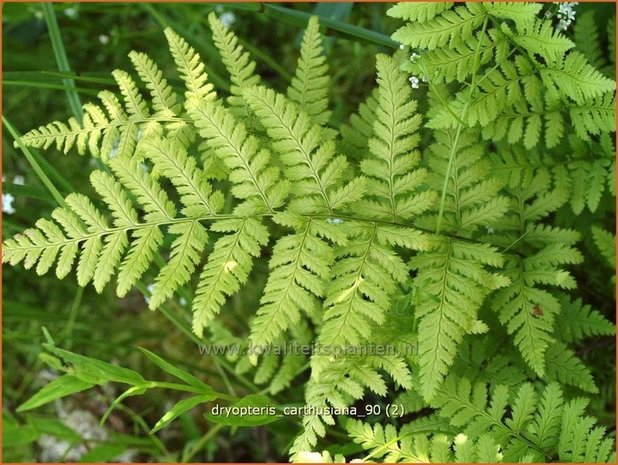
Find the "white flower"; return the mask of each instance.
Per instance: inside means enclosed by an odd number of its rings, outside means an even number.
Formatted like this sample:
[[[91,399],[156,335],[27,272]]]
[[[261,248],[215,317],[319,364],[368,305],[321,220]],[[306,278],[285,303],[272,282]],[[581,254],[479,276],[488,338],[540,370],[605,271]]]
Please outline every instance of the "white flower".
[[[575,19],[576,12],[575,12],[574,8],[579,2],[565,2],[559,4],[557,15],[556,15],[559,20],[557,26],[556,26],[559,31],[565,31],[572,23]]]
[[[100,43],[104,45],[108,44],[110,40],[110,37],[106,34],[100,34],[98,38]]]
[[[399,49],[403,50],[405,47],[403,44],[400,44],[399,47]]]
[[[420,55],[417,53],[413,52],[410,57],[410,61],[414,63],[420,58]]]
[[[2,196],[2,209],[3,213],[9,214],[14,214],[16,210],[15,209],[12,204],[15,199],[13,195],[9,193],[3,193]]]
[[[25,181],[24,177],[20,175],[16,175],[13,180],[13,183],[17,185],[24,185]]]
[[[236,22],[236,18],[233,12],[225,12],[221,14],[219,18],[222,23],[227,27],[229,27]]]
[[[154,284],[149,284],[147,287],[148,292],[151,296],[154,289]],[[145,302],[149,305],[151,301],[151,298],[148,296],[144,295],[144,298]]]
[[[344,223],[344,220],[343,220],[339,218],[328,218],[327,221],[329,224],[338,225]]]
[[[492,227],[487,227],[486,230],[487,228],[487,233],[490,234],[494,234],[495,232],[494,228]]]
[[[183,297],[180,297],[179,299],[179,303],[181,306],[185,306],[187,304],[187,300]]]
[[[72,19],[76,19],[78,17],[78,13],[76,9],[72,7],[71,7],[64,9],[64,14],[68,17]]]
[[[410,76],[409,80],[413,89],[418,89],[420,81],[418,77],[414,76]]]
[[[317,452],[304,451],[300,451],[296,457],[295,462],[302,463],[323,463],[324,461],[321,454]]]

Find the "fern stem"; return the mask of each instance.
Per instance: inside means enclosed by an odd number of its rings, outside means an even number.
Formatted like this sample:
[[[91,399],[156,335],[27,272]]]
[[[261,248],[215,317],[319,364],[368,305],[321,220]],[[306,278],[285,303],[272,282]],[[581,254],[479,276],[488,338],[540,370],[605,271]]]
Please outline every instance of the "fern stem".
[[[53,7],[51,3],[43,3],[42,7],[51,41],[54,54],[58,67],[59,71],[65,73],[71,73],[70,67],[64,46]],[[77,93],[73,79],[68,78],[64,78],[63,83],[66,87],[67,98],[71,109],[77,120],[81,123],[83,116],[82,104],[78,93]]]
[[[469,88],[468,95],[464,107],[463,106],[461,117],[458,122],[454,139],[452,145],[444,181],[442,189],[439,210],[436,225],[435,233],[440,234],[441,227],[444,211],[446,201],[446,197],[450,175],[456,154],[459,139],[463,126],[463,121],[467,113],[472,96],[472,94],[476,86],[476,78],[478,70],[480,57],[481,44],[484,37],[488,22],[488,18],[486,17],[483,24],[476,50],[475,55],[472,78],[471,84]]]

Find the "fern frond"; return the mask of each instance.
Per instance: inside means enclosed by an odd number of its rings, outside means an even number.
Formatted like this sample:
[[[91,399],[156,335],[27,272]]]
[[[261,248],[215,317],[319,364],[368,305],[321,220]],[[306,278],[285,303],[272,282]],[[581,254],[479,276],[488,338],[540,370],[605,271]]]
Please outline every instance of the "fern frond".
[[[170,117],[176,116],[179,108],[176,103],[177,97],[174,91],[163,76],[162,72],[154,62],[146,54],[138,52],[132,51],[129,56],[138,74],[150,92],[155,116]]]
[[[563,384],[577,387],[586,392],[591,393],[598,393],[599,391],[595,383],[592,375],[590,371],[586,366],[575,354],[575,353],[564,344],[556,341],[547,348],[545,355],[547,373],[545,379],[547,381],[557,381]]]
[[[375,118],[375,110],[377,107],[378,89],[374,88],[372,92],[359,106],[357,113],[351,115],[349,119],[349,123],[342,124],[340,130],[342,137],[342,151],[352,156],[352,158],[359,159],[367,153],[368,149],[368,142],[373,134],[373,125]]]
[[[201,136],[208,140],[214,149],[231,171],[230,177],[235,186],[231,191],[237,198],[246,200],[234,210],[239,214],[249,216],[272,211],[282,205],[287,195],[289,187],[288,182],[280,182],[278,169],[269,165],[270,154],[267,149],[260,149],[258,140],[253,136],[248,135],[245,126],[234,117],[230,111],[217,102],[193,101],[190,107],[189,112]]]
[[[178,35],[170,28],[166,28],[164,32],[168,41],[172,55],[175,61],[178,71],[186,86],[185,97],[187,101],[193,98],[211,100],[215,98],[214,87],[208,81],[208,77],[203,63],[199,55],[183,38]]]
[[[567,342],[577,342],[589,337],[596,336],[607,336],[615,334],[615,325],[609,321],[599,312],[588,305],[583,304],[582,299],[570,300],[566,295],[561,295],[559,298],[562,311],[560,315],[557,319],[556,331],[562,341]]]
[[[271,343],[282,333],[292,326],[298,324],[302,311],[312,314],[317,313],[320,307],[319,299],[325,295],[325,282],[329,275],[333,257],[332,248],[318,236],[322,230],[314,224],[314,220],[288,214],[279,214],[273,219],[278,223],[296,229],[296,234],[284,236],[275,244],[269,266],[270,272],[257,314],[252,324],[250,338],[254,346],[261,348]]]
[[[192,307],[194,312],[193,327],[194,333],[201,337],[204,329],[208,324],[219,312],[225,301],[225,297],[234,294],[247,281],[253,259],[259,256],[262,248],[268,241],[268,232],[261,222],[252,218],[245,218],[237,220],[224,220],[216,222],[211,226],[211,231],[225,233],[223,237],[218,239],[201,274]]]
[[[503,240],[504,246],[525,252],[525,254],[510,255],[506,262],[504,274],[511,279],[511,284],[495,294],[492,304],[499,317],[501,323],[505,325],[508,333],[514,335],[514,342],[520,349],[524,358],[540,377],[545,373],[544,353],[553,340],[553,334],[556,317],[561,311],[560,303],[554,295],[546,289],[546,286],[568,289],[575,287],[575,281],[568,271],[564,270],[563,266],[582,262],[583,257],[573,246],[580,236],[574,231],[533,224],[557,209],[565,203],[568,193],[564,186],[557,184],[553,189],[545,172],[539,172],[532,176],[521,178],[521,184],[514,189],[512,204],[513,214],[499,226],[505,235]]]
[[[181,216],[177,216],[175,206],[161,186],[144,170],[138,158],[116,157],[108,162],[113,174],[97,171],[91,174],[91,183],[112,212],[113,226],[86,196],[71,193],[66,199],[66,207],[55,209],[52,215],[57,224],[48,220],[40,220],[35,229],[6,241],[3,248],[3,261],[16,264],[22,261],[27,268],[38,262],[37,271],[42,274],[49,270],[57,257],[56,275],[63,278],[71,269],[75,257],[79,257],[77,268],[78,283],[83,287],[92,279],[98,293],[118,270],[118,296],[124,296],[149,267],[163,241],[162,226],[168,225],[168,232],[178,237],[173,241],[169,261],[157,275],[150,305],[154,309],[188,280],[199,262],[207,240],[207,233],[199,221],[214,218],[223,205],[222,193],[213,191],[193,159],[188,156],[183,146],[149,136],[142,151],[153,161],[154,165],[172,181],[184,206]],[[138,214],[129,195],[133,196],[143,213],[143,220]],[[128,252],[121,258],[128,246]]]
[[[176,224],[170,226],[167,232],[179,236],[173,241],[169,261],[161,269],[155,280],[154,286],[149,305],[150,309],[155,309],[172,295],[174,291],[189,280],[196,267],[201,260],[201,253],[205,247],[208,237],[206,230],[196,219],[192,221]]]
[[[319,29],[319,24],[317,16],[312,16],[309,20],[302,40],[300,54],[295,74],[287,91],[288,98],[298,104],[301,110],[307,113],[316,124],[325,125],[329,120],[332,112],[328,111],[328,94],[330,79],[322,45],[322,39]]]
[[[231,95],[228,99],[229,104],[235,107],[245,106],[243,97],[244,91],[260,82],[260,76],[254,73],[256,65],[250,56],[238,42],[238,40],[234,33],[225,26],[214,13],[209,13],[208,20],[213,36],[213,40],[215,45],[219,51],[222,60],[229,74],[232,83],[231,90]],[[245,107],[245,117],[248,111]]]
[[[546,386],[540,399],[531,384],[523,384],[510,402],[507,387],[499,385],[492,388],[490,401],[487,385],[480,383],[473,385],[465,378],[449,377],[432,404],[439,409],[440,416],[448,418],[452,426],[462,429],[472,440],[488,432],[500,443],[503,449],[505,461],[511,461],[517,457],[529,456],[529,461],[548,461],[557,449],[560,460],[575,461],[583,459],[579,456],[587,452],[594,457],[591,452],[602,443],[602,451],[598,456],[600,461],[608,460],[614,444],[611,438],[605,436],[605,430],[601,427],[594,427],[595,419],[583,416],[586,401],[578,398],[565,406],[562,391],[557,383],[551,383]]]
[[[592,232],[592,236],[596,245],[605,259],[608,265],[615,269],[616,259],[616,236],[596,226],[592,226],[591,230]]]
[[[486,271],[483,266],[500,267],[504,261],[496,249],[485,245],[481,245],[452,240],[443,240],[435,250],[412,257],[411,266],[417,270],[416,284],[427,296],[416,305],[415,313],[418,319],[420,391],[426,399],[432,398],[453,363],[459,345],[465,335],[471,332],[477,320],[478,310],[489,292],[508,283],[502,276]]]
[[[450,9],[454,3],[448,2],[418,2],[410,3],[402,2],[391,7],[386,13],[390,16],[396,18],[404,19],[413,22],[424,22],[433,18],[444,11]]]
[[[502,462],[502,456],[499,445],[488,435],[481,436],[475,441],[469,440],[465,434],[459,434],[452,438],[444,434],[436,433],[432,434],[417,430],[412,424],[404,425],[398,432],[395,426],[390,424],[383,426],[378,423],[372,426],[359,420],[351,420],[346,423],[346,428],[353,441],[359,444],[369,453],[367,457],[373,459],[382,459],[384,463],[496,463]]]
[[[222,193],[218,191],[213,192],[206,175],[197,165],[196,159],[188,155],[186,149],[180,144],[156,137],[149,137],[141,145],[140,152],[152,160],[158,172],[163,173],[165,177],[169,178],[180,196],[180,201],[183,205],[182,214],[187,217],[196,218],[209,215],[214,216],[223,208],[224,198]]]
[[[558,446],[558,454],[561,461],[600,463],[609,463],[615,461],[615,441],[606,436],[606,428],[601,426],[595,426],[596,418],[585,416],[585,409],[588,403],[587,399],[578,398],[573,400],[564,406],[563,410],[560,435]]]
[[[324,322],[319,339],[323,344],[335,346],[360,343],[370,334],[372,325],[382,325],[385,312],[390,306],[396,283],[404,282],[408,276],[408,271],[403,261],[392,249],[399,239],[405,237],[405,247],[415,250],[428,250],[430,243],[424,234],[419,231],[373,224],[352,223],[345,225],[347,237],[355,244],[342,247],[336,251],[336,263],[332,270],[331,281],[325,302]]]
[[[372,193],[370,199],[360,201],[357,206],[358,210],[366,212],[373,218],[397,221],[402,219],[407,220],[426,211],[433,203],[436,198],[435,193],[430,191],[416,192],[427,176],[427,171],[422,168],[417,168],[420,158],[419,152],[415,150],[420,138],[417,132],[420,125],[420,115],[415,114],[416,102],[411,99],[410,85],[394,60],[383,55],[377,55],[378,86],[377,105],[375,112],[375,121],[373,125],[373,136],[369,141],[369,148],[374,158],[364,159],[361,163],[361,170],[369,179],[367,183],[368,190]]]
[[[413,9],[408,8],[402,11],[395,10],[395,14],[404,14],[408,16],[417,16],[425,17],[424,21],[419,20],[408,23],[393,34],[392,39],[414,48],[433,50],[440,47],[453,46],[457,40],[468,40],[472,35],[474,30],[481,26],[485,18],[485,10],[479,5],[471,3],[464,6],[460,6],[444,11],[438,15],[433,15],[418,11],[414,13]],[[428,8],[421,6],[418,10]],[[441,7],[433,7],[435,11]]]
[[[273,148],[281,155],[281,161],[285,164],[287,177],[296,183],[295,195],[304,197],[302,202],[296,202],[290,207],[299,213],[308,214],[324,213],[333,214],[333,209],[339,209],[359,199],[364,191],[364,178],[357,178],[340,187],[343,175],[349,165],[344,156],[335,156],[336,145],[334,141],[328,140],[322,143],[322,128],[311,121],[308,115],[297,108],[295,104],[287,100],[284,96],[264,87],[253,87],[245,92],[245,99],[258,117],[273,141]]]

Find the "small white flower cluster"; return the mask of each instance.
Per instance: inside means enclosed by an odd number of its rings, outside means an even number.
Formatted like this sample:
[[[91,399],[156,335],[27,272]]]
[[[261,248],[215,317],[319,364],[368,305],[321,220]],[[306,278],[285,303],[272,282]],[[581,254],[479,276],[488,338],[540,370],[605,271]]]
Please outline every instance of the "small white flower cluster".
[[[219,16],[219,20],[225,25],[223,26],[230,27],[235,23],[236,19],[234,13],[230,12],[224,12]]]
[[[79,16],[77,9],[71,6],[71,7],[66,8],[64,11],[65,16],[66,16],[71,19],[77,19]]]
[[[557,27],[558,31],[566,31],[567,29],[575,19],[576,12],[574,8],[579,2],[565,2],[563,3],[559,3],[559,7],[558,9],[557,16],[559,20]]]
[[[327,221],[330,224],[334,225],[338,225],[344,223],[344,220],[339,218],[328,218]]]
[[[411,86],[413,89],[417,89],[419,88],[420,80],[417,76],[411,76],[409,79]]]
[[[109,43],[110,39],[109,35],[105,34],[100,34],[98,38],[100,43],[103,45],[105,45]]]
[[[151,296],[154,289],[154,284],[149,284],[147,287],[147,289],[149,293]],[[149,305],[151,301],[151,300],[150,296],[148,296],[144,295],[144,299],[147,304]]]
[[[13,205],[15,198],[12,194],[8,193],[2,193],[2,212],[12,216],[16,211]],[[19,185],[24,185],[24,176],[18,175],[13,178],[13,183]],[[3,183],[5,181],[5,177],[3,175],[2,179]]]

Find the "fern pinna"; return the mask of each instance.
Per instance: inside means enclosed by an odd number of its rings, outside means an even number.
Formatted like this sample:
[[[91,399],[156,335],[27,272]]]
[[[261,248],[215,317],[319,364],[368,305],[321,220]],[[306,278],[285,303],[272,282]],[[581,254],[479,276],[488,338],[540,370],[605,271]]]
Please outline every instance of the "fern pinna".
[[[615,85],[600,56],[589,61],[545,13],[540,3],[403,3],[391,7],[390,14],[407,22],[393,36],[405,50],[376,56],[377,86],[344,125],[334,120],[328,102],[330,80],[317,18],[308,21],[295,74],[284,95],[267,87],[237,37],[213,15],[209,17],[214,43],[231,78],[231,95],[224,97],[216,92],[195,49],[169,28],[165,30],[171,54],[187,90],[178,96],[155,63],[144,53],[132,52],[130,58],[149,95],[145,97],[129,72],[113,71],[122,98],[106,90],[98,94],[102,105],[85,104],[83,121],[55,122],[26,133],[19,141],[26,146],[89,153],[103,163],[90,177],[98,199],[71,193],[50,217],[3,243],[3,262],[47,273],[53,266],[59,279],[75,268],[79,285],[92,283],[99,293],[117,274],[117,295],[122,298],[156,268],[149,307],[156,310],[181,289],[191,287],[194,334],[207,341],[243,346],[249,354],[229,357],[242,373],[254,370],[255,381],[276,396],[310,366],[304,397],[311,411],[301,419],[302,428],[291,447],[291,455],[302,462],[336,423],[332,409],[344,410],[369,393],[384,397],[394,390],[413,420],[399,428],[347,419],[346,431],[367,453],[365,459],[392,461],[612,461],[613,439],[586,414],[581,392],[598,393],[594,376],[574,348],[585,337],[611,335],[615,327],[600,313],[567,292],[578,286],[568,267],[583,262],[579,232],[549,221],[566,209],[595,212],[605,197],[615,195],[613,148]],[[244,337],[236,336],[217,319],[228,298],[246,286],[255,261],[267,255],[269,272],[261,298]],[[311,355],[275,356],[266,349],[291,340],[323,347]],[[601,254],[613,265],[614,237],[596,225],[590,231]],[[408,73],[421,76],[430,110],[423,114]],[[370,344],[395,347],[395,352],[357,355],[342,349]],[[601,154],[598,160],[585,159],[588,149]],[[319,460],[333,458],[325,451]]]

